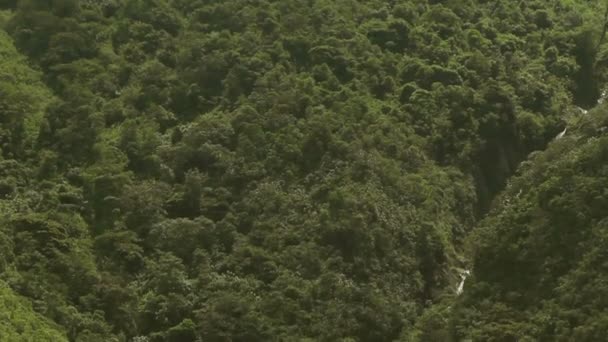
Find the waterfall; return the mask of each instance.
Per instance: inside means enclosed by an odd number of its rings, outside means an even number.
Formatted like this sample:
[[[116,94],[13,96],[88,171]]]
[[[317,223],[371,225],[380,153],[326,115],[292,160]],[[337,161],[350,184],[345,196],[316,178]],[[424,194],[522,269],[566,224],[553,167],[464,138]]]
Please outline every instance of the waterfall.
[[[608,95],[608,89],[604,89],[601,94],[597,102],[598,104],[602,104],[605,100]]]
[[[456,291],[457,296],[458,295],[462,294],[464,288],[464,284],[467,278],[470,274],[470,270],[465,270],[460,273],[461,280]]]
[[[585,115],[588,113],[588,110],[586,110],[580,107],[576,106],[577,110],[581,112],[584,116]]]
[[[565,135],[567,131],[567,126],[565,129],[556,136],[555,140],[559,140],[560,139]]]

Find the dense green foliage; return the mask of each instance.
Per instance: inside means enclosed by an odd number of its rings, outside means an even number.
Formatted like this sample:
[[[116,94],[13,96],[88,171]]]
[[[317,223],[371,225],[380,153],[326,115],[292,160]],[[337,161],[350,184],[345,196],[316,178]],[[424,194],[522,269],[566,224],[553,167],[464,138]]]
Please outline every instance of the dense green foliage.
[[[23,298],[19,298],[3,281],[0,285],[0,305],[3,309],[0,313],[0,338],[4,341],[27,341],[56,342],[67,341],[65,334],[55,325],[39,314],[33,311],[31,305]]]
[[[565,126],[565,114],[577,112],[574,106],[591,107],[598,99],[608,57],[602,32],[605,4],[599,1],[545,0],[511,2],[489,1],[228,0],[219,2],[184,0],[1,1],[4,32],[0,33],[0,233],[0,273],[12,291],[30,299],[34,309],[63,327],[70,341],[383,341],[439,341],[463,335],[484,340],[504,331],[464,331],[459,328],[492,316],[482,311],[469,313],[447,325],[460,267],[466,267],[464,239],[528,153],[541,149]],[[506,209],[487,219],[479,232],[500,225],[491,220],[509,219]],[[472,289],[458,306],[460,311],[485,294]],[[491,253],[496,239],[488,235],[475,253]],[[475,280],[492,276],[476,256]],[[488,270],[503,261],[498,253],[486,261]],[[533,253],[554,253],[531,244]],[[602,180],[590,173],[589,186]]]
[[[572,132],[550,145],[547,151],[535,155],[523,164],[500,199],[501,203],[472,236],[476,247],[474,255],[475,269],[457,313],[456,328],[460,335],[471,337],[476,341],[602,341],[608,333],[608,321],[605,313],[607,253],[608,195],[608,108],[603,106],[585,117],[572,122]]]

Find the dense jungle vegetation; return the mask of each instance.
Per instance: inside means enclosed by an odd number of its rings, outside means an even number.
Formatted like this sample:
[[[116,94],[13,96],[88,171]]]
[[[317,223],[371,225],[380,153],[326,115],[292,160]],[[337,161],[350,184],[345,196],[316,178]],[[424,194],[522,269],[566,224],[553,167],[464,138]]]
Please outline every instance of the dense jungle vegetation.
[[[608,2],[597,0],[222,0],[0,0],[0,341],[152,342],[361,341],[602,341],[608,333],[608,109],[600,102],[608,76]],[[457,292],[463,271],[471,269],[462,294]]]

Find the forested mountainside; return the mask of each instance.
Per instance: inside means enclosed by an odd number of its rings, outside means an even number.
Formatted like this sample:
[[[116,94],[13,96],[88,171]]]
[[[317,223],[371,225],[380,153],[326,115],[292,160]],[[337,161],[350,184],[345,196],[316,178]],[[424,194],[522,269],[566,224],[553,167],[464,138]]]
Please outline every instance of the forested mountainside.
[[[604,112],[601,108],[581,118],[599,100],[607,75],[608,52],[605,42],[608,3],[598,0],[491,1],[487,0],[279,0],[52,0],[1,0],[0,47],[0,296],[7,300],[0,324],[0,341],[120,341],[157,342],[234,341],[488,341],[559,340],[595,341],[608,331],[602,300],[602,230],[606,216]],[[473,269],[461,296],[457,296],[462,269]],[[509,179],[531,152],[547,149],[524,162],[514,179]],[[549,142],[568,125],[568,132],[560,140]]]
[[[455,326],[459,336],[481,341],[601,341],[606,339],[608,328],[606,309],[608,274],[608,153],[608,107],[602,106],[584,117],[574,120],[564,136],[550,145],[547,151],[535,155],[523,164],[500,199],[500,205],[480,225],[472,236],[477,248],[474,254],[475,271],[469,280],[461,302],[455,312]]]
[[[0,335],[3,341],[30,341],[53,342],[59,342],[68,341],[65,335],[58,326],[39,314],[33,311],[31,303],[15,294],[3,281],[0,285],[0,306],[2,310],[0,313]]]

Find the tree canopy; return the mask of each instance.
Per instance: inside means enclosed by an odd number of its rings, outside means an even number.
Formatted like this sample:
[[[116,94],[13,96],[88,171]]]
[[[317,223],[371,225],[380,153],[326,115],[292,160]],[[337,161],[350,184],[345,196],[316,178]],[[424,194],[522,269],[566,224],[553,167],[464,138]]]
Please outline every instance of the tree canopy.
[[[0,323],[10,340],[179,342],[218,341],[473,341],[570,338],[593,341],[606,333],[601,304],[590,293],[604,290],[601,276],[588,276],[603,265],[601,244],[605,218],[604,113],[602,107],[580,120],[583,111],[596,105],[607,79],[606,3],[598,0],[464,1],[409,0],[213,1],[173,0],[0,0],[0,263],[0,298],[7,297],[9,319]],[[462,297],[455,296],[461,271],[475,265]],[[556,142],[550,141],[568,125],[568,135]]]

